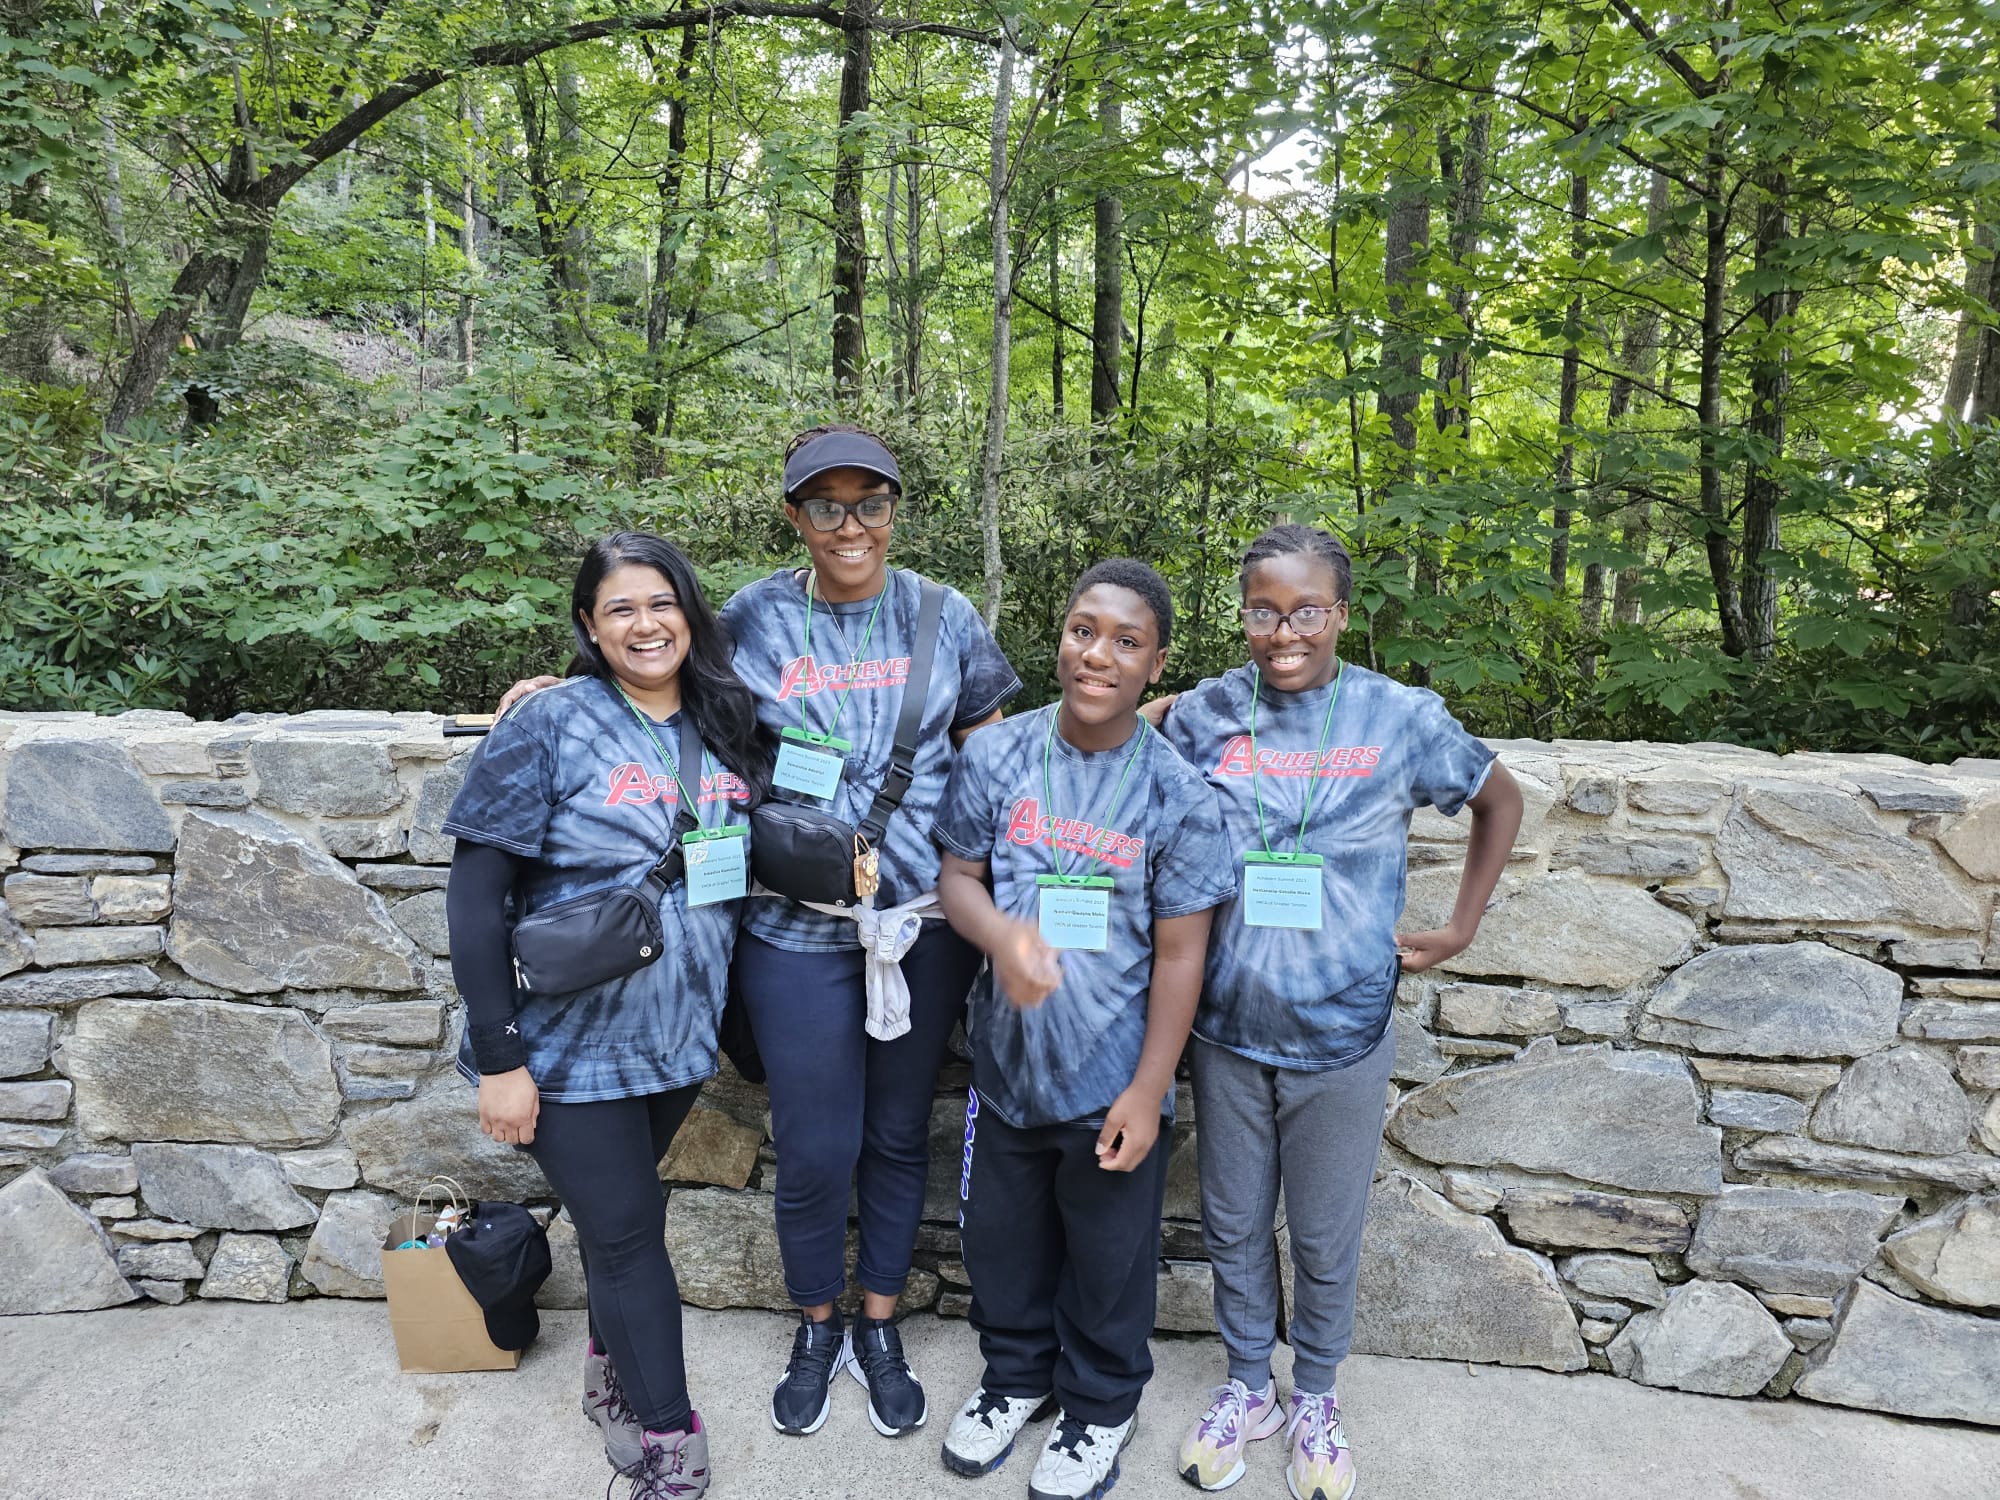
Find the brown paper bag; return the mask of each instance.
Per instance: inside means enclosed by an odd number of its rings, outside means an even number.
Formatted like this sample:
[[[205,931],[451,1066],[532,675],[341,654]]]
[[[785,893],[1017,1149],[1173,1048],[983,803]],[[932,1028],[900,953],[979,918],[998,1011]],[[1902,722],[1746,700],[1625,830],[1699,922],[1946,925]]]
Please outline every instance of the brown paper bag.
[[[392,1330],[401,1369],[407,1372],[442,1373],[516,1369],[522,1353],[499,1349],[489,1338],[481,1308],[464,1285],[444,1248],[395,1249],[410,1240],[421,1240],[435,1229],[437,1214],[425,1208],[432,1189],[426,1188],[413,1211],[396,1216],[385,1238],[381,1260]]]

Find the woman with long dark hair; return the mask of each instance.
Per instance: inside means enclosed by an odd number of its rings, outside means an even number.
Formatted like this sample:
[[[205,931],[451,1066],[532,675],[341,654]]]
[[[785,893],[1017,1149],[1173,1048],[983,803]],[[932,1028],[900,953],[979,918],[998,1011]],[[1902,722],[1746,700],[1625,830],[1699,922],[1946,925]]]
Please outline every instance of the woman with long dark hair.
[[[678,1288],[663,1242],[664,1206],[656,1169],[705,1080],[716,1071],[717,1037],[746,882],[747,812],[769,790],[770,766],[750,693],[731,666],[732,646],[685,555],[661,537],[621,532],[598,541],[584,557],[571,595],[576,654],[569,680],[505,716],[477,751],[443,828],[456,839],[447,903],[454,974],[468,1013],[458,1068],[478,1085],[481,1130],[534,1155],[576,1225],[588,1286],[591,1334],[585,1362],[585,1411],[602,1427],[608,1460],[632,1477],[632,1497],[696,1496],[708,1487],[707,1435],[688,1398]],[[633,891],[657,910],[660,944],[629,972],[579,986],[536,974],[522,939],[540,916],[542,927]],[[511,893],[518,924],[510,945],[504,910]],[[606,965],[586,950],[570,962]]]

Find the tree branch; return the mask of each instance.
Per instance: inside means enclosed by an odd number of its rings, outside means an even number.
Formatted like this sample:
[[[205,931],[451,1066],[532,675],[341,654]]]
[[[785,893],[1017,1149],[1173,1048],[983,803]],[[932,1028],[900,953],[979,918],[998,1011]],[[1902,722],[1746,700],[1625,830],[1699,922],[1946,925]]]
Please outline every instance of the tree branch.
[[[1662,44],[1658,34],[1627,0],[1611,0],[1612,6],[1627,22],[1641,39],[1656,51],[1697,97],[1707,98],[1717,90],[1718,80],[1704,76],[1689,63],[1677,49]]]

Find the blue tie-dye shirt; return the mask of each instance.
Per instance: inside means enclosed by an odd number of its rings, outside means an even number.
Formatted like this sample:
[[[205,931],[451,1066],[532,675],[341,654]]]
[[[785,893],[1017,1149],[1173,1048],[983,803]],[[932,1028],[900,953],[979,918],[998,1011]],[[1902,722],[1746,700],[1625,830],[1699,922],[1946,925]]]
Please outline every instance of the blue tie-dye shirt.
[[[680,794],[651,738],[613,688],[597,678],[577,678],[523,700],[497,724],[470,759],[464,783],[443,826],[447,834],[507,851],[524,861],[515,896],[519,915],[529,915],[575,896],[636,882],[667,850]],[[676,882],[660,909],[665,945],[661,959],[620,979],[569,994],[518,994],[516,1017],[528,1055],[526,1064],[544,1099],[572,1103],[640,1096],[701,1081],[716,1072],[717,1035],[741,903],[730,900],[688,909],[683,882]],[[700,825],[747,824],[748,787],[705,751],[699,788],[686,766],[679,773],[698,800]],[[679,715],[654,728],[669,755],[679,756]],[[469,1078],[477,1078],[468,1038],[460,1050],[459,1069]]]
[[[740,590],[720,612],[735,641],[735,668],[756,697],[759,719],[775,738],[787,727],[827,733],[840,703],[836,735],[851,742],[836,798],[824,802],[781,788],[773,797],[820,808],[858,826],[872,805],[888,769],[910,664],[923,579],[907,569],[889,569],[886,596],[863,657],[855,662],[877,598],[839,603],[814,599],[811,658],[804,654],[807,603],[802,574],[787,568]],[[955,757],[950,731],[983,721],[1021,689],[1020,681],[970,601],[947,587],[914,765],[914,780],[886,830],[880,854],[879,908],[895,906],[934,888],[939,869],[930,828]],[[780,896],[753,896],[743,919],[749,932],[776,946],[795,951],[837,951],[858,945],[858,930],[852,920],[818,913]]]
[[[1241,666],[1180,696],[1169,713],[1164,734],[1218,793],[1236,890],[1216,914],[1196,1035],[1242,1055],[1274,1066],[1309,1069],[1339,1066],[1373,1047],[1386,1028],[1396,980],[1395,927],[1405,903],[1408,829],[1412,810],[1428,804],[1452,816],[1482,787],[1496,757],[1456,721],[1439,696],[1346,663],[1329,726],[1330,687],[1294,694],[1265,689],[1258,696],[1255,775],[1249,733],[1253,667]],[[1260,785],[1270,849],[1283,853],[1300,847],[1325,859],[1321,931],[1245,925],[1240,896],[1243,853],[1262,848],[1256,800]],[[1297,842],[1306,793],[1318,783],[1302,845]]]
[[[981,731],[967,741],[934,828],[939,844],[964,859],[988,863],[996,907],[1010,916],[1035,923],[1039,910],[1038,876],[1057,872],[1050,840],[1062,850],[1067,874],[1109,875],[1113,880],[1105,951],[1062,950],[1062,979],[1040,1007],[1018,1009],[1000,992],[989,967],[974,985],[968,1026],[978,1092],[1005,1120],[1021,1129],[1068,1122],[1096,1124],[1135,1077],[1145,1036],[1152,970],[1154,921],[1208,910],[1233,896],[1234,880],[1214,794],[1158,734],[1146,728],[1114,810],[1110,805],[1134,745],[1098,752],[1081,752],[1048,731],[1057,709],[1052,705]],[[1045,747],[1048,751],[1048,789],[1044,792]]]

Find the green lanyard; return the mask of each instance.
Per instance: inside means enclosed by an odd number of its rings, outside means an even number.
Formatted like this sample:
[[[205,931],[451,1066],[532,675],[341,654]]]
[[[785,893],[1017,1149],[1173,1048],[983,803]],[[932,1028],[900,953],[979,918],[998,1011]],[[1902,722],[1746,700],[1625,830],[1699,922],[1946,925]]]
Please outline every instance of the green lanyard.
[[[1265,811],[1261,796],[1261,779],[1256,742],[1256,720],[1261,678],[1258,670],[1253,664],[1253,695],[1250,713],[1249,734],[1251,745],[1252,777],[1261,840],[1266,854],[1272,853],[1265,825]],[[1318,769],[1317,763],[1324,755],[1331,722],[1344,675],[1344,661],[1337,669],[1315,759],[1315,774]],[[1321,780],[1316,773],[1310,781],[1292,854],[1297,854],[1301,851],[1312,806]]]
[[[681,777],[677,764],[665,749],[655,732],[651,721],[630,698],[621,685],[614,684],[619,694],[655,746],[656,750],[667,767],[683,800],[681,806],[685,807],[699,825],[700,817],[699,803],[689,792]],[[680,712],[689,712],[684,701]],[[699,778],[701,766],[695,767]]]
[[[878,595],[858,650],[849,648],[850,665],[857,665],[868,648],[876,622],[893,580],[885,571],[884,587]],[[811,637],[813,613],[813,589],[817,574],[809,571],[806,590],[807,612],[804,631],[803,654],[808,660],[812,659]],[[835,709],[821,739],[830,739],[837,728],[854,685],[850,683],[847,692],[839,694]],[[810,732],[806,713],[804,695],[799,698],[801,729]],[[845,648],[847,643],[844,630],[830,608],[830,618]]]
[[[1081,876],[1072,876],[1065,865],[1053,828],[1055,817],[1051,784],[1051,763],[1058,711],[1052,709],[1044,756],[1043,803],[1051,820],[1050,849],[1058,876],[1065,883],[1089,879]],[[1126,780],[1140,752],[1144,749],[1150,727],[1143,717],[1139,719],[1139,732],[1133,749],[1127,758],[1113,791],[1110,803],[1101,815],[1100,827],[1110,825],[1120,804]]]

